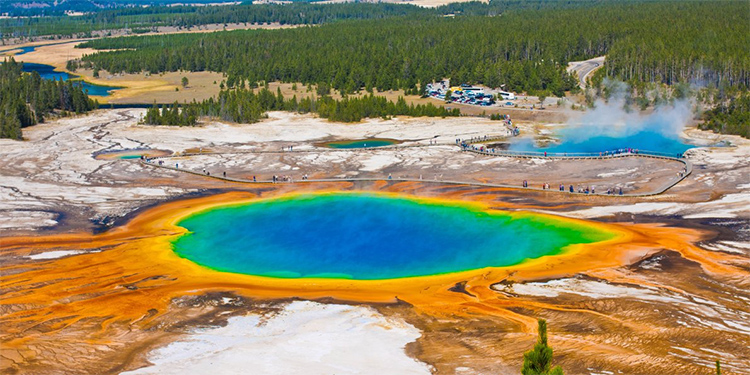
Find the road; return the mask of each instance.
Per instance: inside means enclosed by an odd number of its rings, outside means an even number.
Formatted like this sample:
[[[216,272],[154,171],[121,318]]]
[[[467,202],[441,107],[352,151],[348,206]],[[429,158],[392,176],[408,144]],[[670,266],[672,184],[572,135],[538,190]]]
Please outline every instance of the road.
[[[606,56],[601,56],[595,58],[584,61],[570,62],[567,69],[569,73],[574,71],[578,74],[579,80],[579,84],[581,88],[586,88],[586,80],[587,76],[595,70],[602,66],[605,60]]]

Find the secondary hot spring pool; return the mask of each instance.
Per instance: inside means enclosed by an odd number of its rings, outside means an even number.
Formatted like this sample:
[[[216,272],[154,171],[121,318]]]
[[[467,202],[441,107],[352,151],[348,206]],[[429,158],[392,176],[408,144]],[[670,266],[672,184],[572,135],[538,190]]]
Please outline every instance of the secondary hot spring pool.
[[[687,143],[676,135],[668,135],[657,131],[641,130],[632,134],[618,134],[614,135],[604,134],[589,134],[585,136],[579,135],[584,131],[577,127],[559,132],[560,143],[553,143],[543,146],[538,146],[532,138],[522,138],[512,142],[509,149],[513,151],[529,151],[559,153],[593,153],[631,148],[646,151],[659,152],[669,155],[676,156],[695,146]]]
[[[573,221],[529,213],[486,211],[481,206],[454,202],[379,195],[338,193],[292,196],[216,208],[194,214],[177,223],[191,232],[174,240],[173,248],[178,255],[214,270],[262,276],[290,278],[316,277],[327,278],[384,279],[431,275],[518,264],[527,259],[560,253],[568,245],[597,242],[613,238],[613,234]]]
[[[92,155],[94,159],[101,160],[130,159],[138,159],[142,156],[150,157],[158,157],[171,155],[173,153],[168,150],[139,148],[139,149],[106,150],[93,153]]]
[[[366,139],[347,140],[327,142],[319,144],[320,146],[324,147],[340,149],[365,148],[380,147],[393,145],[401,143],[401,141],[393,139],[381,138],[370,138]]]

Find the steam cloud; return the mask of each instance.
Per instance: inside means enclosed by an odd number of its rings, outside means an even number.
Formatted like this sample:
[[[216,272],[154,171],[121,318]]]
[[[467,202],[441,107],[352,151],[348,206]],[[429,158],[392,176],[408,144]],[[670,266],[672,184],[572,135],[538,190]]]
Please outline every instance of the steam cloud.
[[[567,130],[564,135],[571,140],[581,140],[598,136],[605,136],[619,138],[629,136],[643,132],[658,133],[670,138],[678,138],[681,132],[693,117],[691,101],[686,99],[663,104],[650,111],[643,112],[626,109],[626,96],[629,91],[626,85],[620,82],[610,82],[610,87],[614,92],[608,101],[601,99],[595,101],[594,108],[582,113],[578,112],[570,113]]]

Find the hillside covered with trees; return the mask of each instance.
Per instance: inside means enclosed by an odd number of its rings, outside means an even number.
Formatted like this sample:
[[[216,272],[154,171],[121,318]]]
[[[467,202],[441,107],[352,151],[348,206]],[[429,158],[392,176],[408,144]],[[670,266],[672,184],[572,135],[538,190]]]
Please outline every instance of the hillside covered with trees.
[[[12,58],[0,64],[0,138],[21,139],[22,135],[21,129],[44,121],[46,117],[56,112],[62,115],[69,113],[85,113],[97,107],[97,103],[89,98],[80,85],[76,85],[70,81],[66,82],[42,79],[37,72],[27,74],[22,72],[22,64],[15,62]]]
[[[328,85],[345,93],[374,88],[381,90],[405,89],[407,93],[421,93],[421,84],[448,77],[455,82],[481,83],[493,87],[505,84],[509,90],[560,95],[576,86],[576,80],[564,71],[568,62],[607,54],[607,75],[629,81],[645,81],[672,84],[678,82],[699,82],[706,85],[725,85],[746,89],[750,84],[750,57],[748,53],[750,14],[747,3],[726,1],[693,1],[687,2],[603,2],[595,5],[570,8],[509,11],[498,17],[485,16],[439,17],[394,17],[378,20],[343,21],[319,26],[282,30],[247,30],[206,34],[188,34],[102,39],[91,41],[81,46],[102,49],[128,49],[91,55],[83,58],[83,64],[112,72],[214,71],[228,73],[227,86],[232,87],[260,81],[278,81]]]

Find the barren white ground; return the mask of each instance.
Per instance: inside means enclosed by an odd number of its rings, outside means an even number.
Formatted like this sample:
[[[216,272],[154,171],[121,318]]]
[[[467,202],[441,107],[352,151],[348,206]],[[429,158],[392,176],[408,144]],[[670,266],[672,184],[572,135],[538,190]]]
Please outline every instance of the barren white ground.
[[[404,346],[422,336],[415,327],[392,318],[387,318],[368,307],[320,304],[315,302],[295,301],[286,306],[280,314],[266,319],[258,315],[230,318],[226,327],[197,330],[186,338],[168,345],[152,353],[148,359],[155,365],[124,373],[128,375],[163,374],[269,374],[373,374],[430,374],[430,367],[407,356],[404,351]]]

